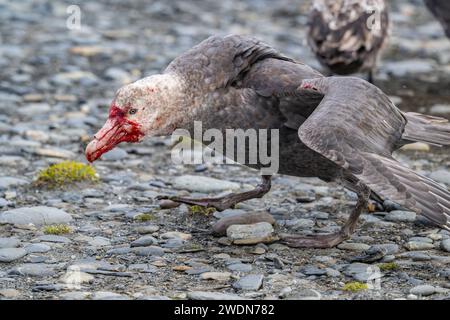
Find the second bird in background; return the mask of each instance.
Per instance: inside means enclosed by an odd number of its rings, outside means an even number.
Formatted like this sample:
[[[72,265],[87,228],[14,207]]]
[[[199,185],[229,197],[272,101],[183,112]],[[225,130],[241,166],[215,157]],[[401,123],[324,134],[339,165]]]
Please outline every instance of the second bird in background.
[[[387,6],[383,0],[314,0],[309,16],[308,43],[320,62],[330,73],[344,75],[368,71],[368,81],[373,82],[373,75],[380,52],[386,42],[389,23]]]

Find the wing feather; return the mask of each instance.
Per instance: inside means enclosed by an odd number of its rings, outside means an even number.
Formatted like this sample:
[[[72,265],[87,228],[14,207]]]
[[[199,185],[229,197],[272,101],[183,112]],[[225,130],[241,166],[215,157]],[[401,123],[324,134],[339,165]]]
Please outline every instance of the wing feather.
[[[299,136],[302,142],[315,151],[323,155],[337,164],[371,188],[376,194],[393,201],[424,216],[436,224],[450,230],[450,194],[447,189],[430,179],[416,173],[394,159],[391,155],[401,137],[407,121],[396,108],[383,97],[383,93],[378,89],[358,79],[334,77],[327,81],[328,85],[327,92],[321,103],[299,129]],[[363,92],[360,87],[366,87]]]

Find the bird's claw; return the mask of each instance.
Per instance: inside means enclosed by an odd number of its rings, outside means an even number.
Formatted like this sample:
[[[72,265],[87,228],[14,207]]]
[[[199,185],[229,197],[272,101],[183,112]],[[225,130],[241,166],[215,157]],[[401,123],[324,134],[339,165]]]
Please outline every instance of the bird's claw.
[[[169,200],[169,196],[159,195],[154,198],[157,200]]]
[[[207,208],[214,208],[219,211],[222,211],[233,207],[235,205],[233,204],[229,204],[223,199],[219,198],[217,199],[213,198],[197,199],[185,198],[173,196],[165,196],[161,195],[156,197],[157,200],[168,200],[179,203],[183,203],[191,206],[195,205]]]

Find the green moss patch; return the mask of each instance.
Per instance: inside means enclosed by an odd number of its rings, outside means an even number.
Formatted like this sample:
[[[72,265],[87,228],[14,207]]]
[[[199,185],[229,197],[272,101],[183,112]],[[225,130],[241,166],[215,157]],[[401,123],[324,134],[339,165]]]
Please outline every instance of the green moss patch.
[[[399,265],[393,262],[389,263],[383,263],[378,265],[381,271],[394,271],[399,269],[400,268]]]
[[[45,186],[50,188],[61,187],[78,182],[98,182],[98,177],[95,170],[92,166],[84,164],[79,162],[71,161],[65,161],[60,163],[51,165],[47,168],[40,171],[37,178],[36,183],[39,185]]]
[[[55,225],[45,226],[43,230],[44,233],[46,234],[57,235],[66,234],[71,232],[71,228],[67,225],[61,224],[59,225]]]
[[[155,220],[156,218],[153,214],[149,213],[142,213],[144,214],[140,214],[135,217],[135,220],[139,222],[143,222]]]
[[[358,282],[348,282],[350,283],[346,283],[343,287],[342,290],[346,291],[355,292],[366,290],[368,289],[368,285],[366,283]]]
[[[197,205],[192,205],[194,206],[190,206],[189,209],[190,214],[197,215],[202,215],[209,216],[213,214],[216,210],[215,208],[211,207],[205,207]]]

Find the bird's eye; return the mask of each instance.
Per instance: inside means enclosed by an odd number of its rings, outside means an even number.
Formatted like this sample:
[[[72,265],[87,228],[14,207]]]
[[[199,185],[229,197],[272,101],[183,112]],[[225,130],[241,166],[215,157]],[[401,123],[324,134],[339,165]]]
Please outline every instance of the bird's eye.
[[[129,113],[131,115],[136,114],[137,110],[138,109],[133,109],[135,108],[131,109],[130,108]]]

